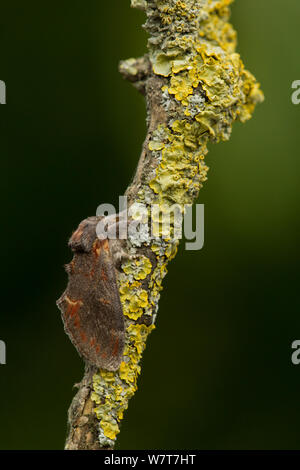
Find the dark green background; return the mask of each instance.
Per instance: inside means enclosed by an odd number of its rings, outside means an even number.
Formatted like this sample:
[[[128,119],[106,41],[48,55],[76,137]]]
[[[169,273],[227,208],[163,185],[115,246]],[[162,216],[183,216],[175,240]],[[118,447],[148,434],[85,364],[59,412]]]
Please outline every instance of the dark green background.
[[[299,408],[300,368],[291,364],[291,342],[300,337],[299,296],[299,170],[299,127],[300,107],[291,103],[291,83],[300,78],[299,43],[300,0],[239,0],[234,4],[232,20],[239,34],[239,50],[246,65],[261,82],[266,98],[249,123],[235,125],[230,142],[210,146],[207,162],[210,167],[209,178],[198,200],[205,205],[205,247],[197,253],[181,250],[170,266],[161,300],[156,330],[148,340],[137,395],[131,400],[117,445],[121,449],[157,448],[162,449],[300,449]],[[133,175],[145,133],[145,101],[131,85],[123,81],[117,70],[119,60],[142,55],[146,47],[146,34],[141,28],[143,13],[129,8],[129,0],[87,1],[70,0],[45,2],[19,1],[1,4],[0,25],[1,62],[0,77],[7,84],[7,105],[0,107],[2,216],[1,245],[1,303],[0,338],[7,343],[7,365],[0,366],[0,449],[63,449],[66,430],[66,413],[74,392],[71,386],[82,378],[83,364],[64,332],[55,301],[67,285],[63,266],[72,257],[65,243],[73,229],[102,202],[117,203]]]

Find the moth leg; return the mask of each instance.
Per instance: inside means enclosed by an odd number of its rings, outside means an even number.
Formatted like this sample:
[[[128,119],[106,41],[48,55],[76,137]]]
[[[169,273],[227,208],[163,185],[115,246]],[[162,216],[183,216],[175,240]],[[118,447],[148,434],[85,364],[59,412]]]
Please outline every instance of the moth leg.
[[[120,270],[121,266],[121,264],[125,261],[131,261],[139,258],[139,255],[128,253],[125,248],[126,244],[126,240],[116,240],[110,239],[112,240],[109,240],[110,251],[116,268]]]

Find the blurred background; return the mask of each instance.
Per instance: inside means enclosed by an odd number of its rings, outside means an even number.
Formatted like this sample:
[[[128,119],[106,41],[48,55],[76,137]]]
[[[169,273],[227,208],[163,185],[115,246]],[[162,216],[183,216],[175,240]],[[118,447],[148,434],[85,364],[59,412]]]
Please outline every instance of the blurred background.
[[[117,444],[117,449],[300,449],[299,410],[300,367],[291,363],[291,343],[300,337],[299,292],[300,169],[299,148],[300,107],[291,103],[292,81],[300,80],[299,29],[300,4],[298,0],[237,0],[232,8],[232,21],[238,32],[240,52],[246,66],[261,83],[266,99],[257,109],[252,120],[244,125],[235,124],[230,142],[210,146],[207,162],[210,168],[209,177],[197,202],[205,204],[205,247],[199,252],[185,251],[183,244],[165,279],[156,330],[150,336],[144,356],[138,391],[130,403]],[[133,176],[146,130],[144,98],[118,74],[118,60],[143,55],[146,49],[146,34],[142,29],[143,13],[129,8],[130,0],[90,1],[84,4],[79,0],[2,2],[0,20],[1,65],[0,78],[7,84],[7,104],[0,107],[2,219],[0,339],[7,343],[7,365],[0,365],[0,449],[62,449],[65,441],[67,410],[74,394],[73,385],[83,377],[83,364],[64,332],[56,300],[65,288],[67,280],[63,265],[72,258],[66,242],[73,229],[102,202],[117,203]]]

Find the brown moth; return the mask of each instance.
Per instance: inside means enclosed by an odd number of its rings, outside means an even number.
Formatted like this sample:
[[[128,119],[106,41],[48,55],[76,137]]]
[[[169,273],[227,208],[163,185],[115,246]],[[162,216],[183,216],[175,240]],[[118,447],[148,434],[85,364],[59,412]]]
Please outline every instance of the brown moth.
[[[84,220],[70,238],[69,245],[74,253],[73,260],[65,266],[69,279],[67,289],[56,303],[61,311],[65,330],[80,355],[89,363],[100,368],[114,371],[118,369],[122,360],[125,338],[125,330],[123,312],[116,277],[116,266],[121,257],[120,240],[98,239],[96,232],[96,227],[101,217],[91,217]]]

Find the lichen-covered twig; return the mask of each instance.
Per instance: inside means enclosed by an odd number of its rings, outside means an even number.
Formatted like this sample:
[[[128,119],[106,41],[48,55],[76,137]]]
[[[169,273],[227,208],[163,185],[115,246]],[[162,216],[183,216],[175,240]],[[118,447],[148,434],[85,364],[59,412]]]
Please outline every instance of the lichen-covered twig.
[[[130,59],[120,64],[120,70],[124,77],[133,83],[146,97],[148,130],[134,180],[126,192],[130,203],[142,203],[150,210],[151,204],[158,204],[161,214],[152,220],[154,235],[151,239],[146,232],[140,231],[138,236],[128,234],[127,251],[139,257],[124,262],[118,276],[119,289],[126,325],[126,344],[122,362],[118,371],[112,372],[86,367],[85,374],[69,411],[69,433],[65,449],[98,449],[113,448],[129,400],[136,391],[141,359],[148,335],[153,330],[163,278],[167,271],[167,264],[176,255],[178,240],[164,237],[162,221],[169,217],[172,206],[176,203],[184,212],[184,206],[192,204],[206,178],[208,168],[205,162],[208,142],[229,139],[233,122],[238,119],[243,122],[250,118],[256,104],[263,100],[263,96],[253,75],[245,69],[236,48],[236,33],[228,21],[230,15],[229,6],[234,0],[131,0],[132,6],[143,9],[147,18],[145,27],[149,34],[148,54],[139,59]]]

